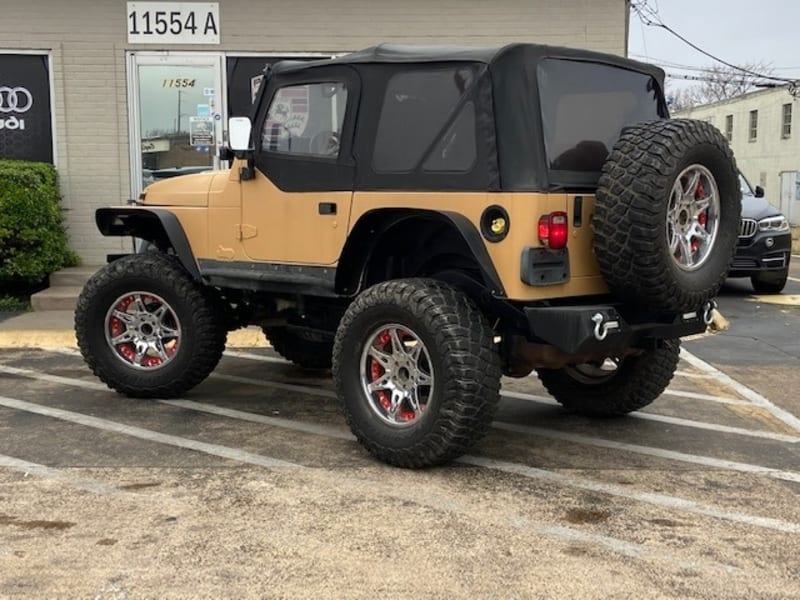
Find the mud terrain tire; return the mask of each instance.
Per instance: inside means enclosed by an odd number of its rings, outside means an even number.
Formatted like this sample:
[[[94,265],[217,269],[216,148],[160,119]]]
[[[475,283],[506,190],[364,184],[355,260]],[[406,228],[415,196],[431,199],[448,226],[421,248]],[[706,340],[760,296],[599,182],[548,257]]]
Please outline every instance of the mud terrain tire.
[[[487,433],[498,405],[501,374],[500,358],[495,345],[493,331],[484,315],[466,295],[452,286],[431,279],[404,279],[380,283],[364,291],[348,308],[338,328],[334,347],[333,374],[340,402],[351,431],[365,448],[380,460],[399,467],[420,468],[445,463],[465,453]],[[424,355],[430,384],[425,409],[417,412],[408,423],[387,423],[387,415],[382,416],[373,392],[368,391],[370,354],[373,340],[380,340],[383,332],[392,329],[406,332],[414,341],[418,356]],[[396,351],[393,345],[385,352],[404,361],[410,349]],[[384,374],[402,373],[403,367],[389,367]],[[418,403],[424,384],[414,386]]]
[[[284,327],[264,327],[263,332],[275,351],[284,358],[302,368],[309,369],[331,369],[332,361],[333,341],[320,338],[318,339],[313,334],[307,337],[288,330]]]
[[[108,264],[89,280],[80,295],[75,314],[75,330],[80,350],[91,371],[111,388],[130,397],[143,398],[171,398],[178,397],[205,379],[217,365],[225,348],[227,334],[217,302],[208,289],[197,283],[175,259],[164,254],[148,252],[125,257]],[[154,294],[165,302],[181,323],[176,352],[158,368],[143,369],[127,363],[113,348],[106,335],[106,316],[119,299],[135,292]]]
[[[601,271],[612,293],[625,301],[646,306],[657,311],[676,312],[695,310],[716,295],[727,274],[737,239],[741,207],[741,198],[736,164],[727,141],[715,127],[705,122],[686,119],[676,119],[642,123],[625,129],[604,165],[598,186],[593,221],[595,251]],[[688,252],[670,247],[673,237],[668,232],[668,218],[676,218],[681,211],[670,212],[675,186],[681,174],[692,168],[706,170],[716,183],[719,201],[716,220],[718,224],[705,258],[694,265],[681,266],[676,254],[694,256],[694,249]],[[692,227],[691,208],[680,216],[681,227]],[[702,187],[695,186],[691,194],[703,195]],[[687,248],[697,243],[702,247],[703,242],[687,241]],[[703,215],[695,215],[702,219],[701,226],[707,229]]]
[[[552,370],[544,369],[537,370],[538,377],[551,395],[570,412],[592,417],[607,417],[620,416],[640,409],[650,404],[663,393],[673,376],[678,364],[680,340],[665,340],[662,347],[645,351],[641,355],[625,357],[620,363],[616,372],[605,377],[596,377],[581,371],[579,366]]]

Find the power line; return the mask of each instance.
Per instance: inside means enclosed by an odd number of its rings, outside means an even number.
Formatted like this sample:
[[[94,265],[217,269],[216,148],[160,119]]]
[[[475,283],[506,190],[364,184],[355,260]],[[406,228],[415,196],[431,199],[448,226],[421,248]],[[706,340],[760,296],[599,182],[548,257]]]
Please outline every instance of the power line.
[[[704,67],[693,65],[689,65],[678,63],[668,60],[634,53],[630,53],[629,56],[638,59],[644,59],[653,64],[666,68],[671,68],[680,70],[710,73],[715,73],[715,67]],[[769,66],[769,70],[800,70],[800,66],[784,67],[775,67]]]
[[[786,86],[788,84],[773,82],[761,82],[742,79],[731,79],[726,81],[726,83],[735,84],[745,84],[760,88],[778,88]],[[711,77],[706,77],[694,75],[690,75],[670,73],[666,73],[666,77],[672,79],[678,79],[694,81],[709,82],[717,82],[718,79]]]
[[[785,78],[762,74],[728,62],[712,54],[701,48],[686,38],[664,23],[659,16],[656,11],[649,6],[647,0],[641,0],[631,3],[631,8],[642,22],[646,25],[663,29],[671,34],[702,54],[716,61],[733,69],[759,78],[782,82],[791,86],[797,86],[796,80]]]

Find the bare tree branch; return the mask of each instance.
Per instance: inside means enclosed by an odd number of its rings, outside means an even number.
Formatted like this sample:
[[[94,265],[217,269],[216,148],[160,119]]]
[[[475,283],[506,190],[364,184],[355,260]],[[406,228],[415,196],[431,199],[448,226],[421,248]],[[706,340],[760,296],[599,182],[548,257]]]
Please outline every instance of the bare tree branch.
[[[767,76],[773,75],[774,71],[769,64],[761,62],[754,62],[741,65],[744,71],[725,66],[711,66],[700,76],[704,79],[693,86],[681,89],[668,89],[666,95],[671,101],[671,110],[681,110],[704,104],[726,100],[757,89],[764,79],[750,73],[757,73]]]

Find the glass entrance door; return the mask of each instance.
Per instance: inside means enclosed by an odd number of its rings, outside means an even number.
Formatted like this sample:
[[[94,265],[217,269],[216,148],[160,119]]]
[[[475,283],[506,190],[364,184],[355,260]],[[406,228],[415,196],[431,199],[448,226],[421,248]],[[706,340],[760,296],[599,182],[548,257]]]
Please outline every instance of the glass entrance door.
[[[149,184],[160,179],[219,168],[218,149],[222,142],[225,110],[224,103],[222,57],[216,54],[131,53],[129,57],[130,89],[132,191],[135,198]]]

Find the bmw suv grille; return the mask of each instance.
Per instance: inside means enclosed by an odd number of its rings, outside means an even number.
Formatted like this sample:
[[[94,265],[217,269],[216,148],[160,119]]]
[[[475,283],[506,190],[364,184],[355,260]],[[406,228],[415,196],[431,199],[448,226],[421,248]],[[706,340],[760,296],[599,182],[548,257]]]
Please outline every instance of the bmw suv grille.
[[[750,219],[741,219],[739,227],[739,234],[738,234],[740,238],[749,238],[754,236],[757,230],[757,221]]]

